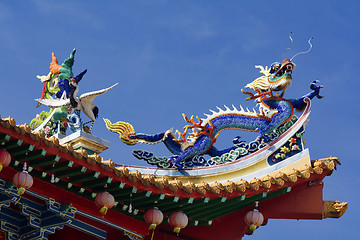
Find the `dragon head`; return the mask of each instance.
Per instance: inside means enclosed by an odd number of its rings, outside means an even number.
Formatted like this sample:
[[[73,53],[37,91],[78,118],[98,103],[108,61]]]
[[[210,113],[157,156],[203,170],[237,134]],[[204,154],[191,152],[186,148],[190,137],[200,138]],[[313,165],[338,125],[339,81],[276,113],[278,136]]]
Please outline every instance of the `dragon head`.
[[[295,64],[288,59],[284,59],[280,66],[280,64],[279,63],[275,63],[271,65],[270,73],[271,73],[268,78],[269,83],[272,89],[272,90],[277,91],[284,90],[291,84],[292,80],[292,75],[291,77],[292,72],[295,67]]]
[[[265,68],[259,65],[255,67],[260,69],[260,73],[263,73],[264,75],[256,79],[252,82],[246,85],[245,88],[250,88],[254,90],[269,91],[269,90],[274,91],[278,91],[285,90],[292,82],[292,71],[296,65],[290,60],[286,59],[280,64],[279,62],[275,62],[271,65],[270,69],[267,67]]]

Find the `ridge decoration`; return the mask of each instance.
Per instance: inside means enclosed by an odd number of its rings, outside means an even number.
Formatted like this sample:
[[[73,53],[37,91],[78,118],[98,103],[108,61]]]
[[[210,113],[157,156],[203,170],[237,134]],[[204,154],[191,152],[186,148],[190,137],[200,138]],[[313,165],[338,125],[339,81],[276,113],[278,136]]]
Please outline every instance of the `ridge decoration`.
[[[74,64],[74,58],[76,50],[74,49],[66,60],[60,65],[59,65],[54,53],[52,53],[52,61],[50,64],[50,70],[49,74],[37,77],[43,84],[42,93],[40,99],[35,99],[37,102],[37,106],[44,105],[50,108],[49,112],[43,111],[30,121],[30,126],[33,132],[42,131],[46,137],[55,136],[59,138],[66,136],[66,131],[69,126],[72,132],[83,131],[91,134],[91,130],[96,119],[98,117],[99,109],[93,102],[95,98],[113,88],[116,84],[108,88],[103,89],[82,94],[78,97],[79,87],[78,85],[80,81],[87,72],[86,69],[75,77],[74,78],[72,68]],[[84,123],[83,122],[79,112],[83,112],[91,121]],[[85,125],[89,123],[93,124],[89,127]]]
[[[137,158],[142,159],[161,168],[175,168],[180,169],[216,165],[236,160],[265,146],[280,136],[285,132],[284,128],[288,128],[295,123],[297,118],[293,110],[303,111],[314,97],[323,98],[319,94],[321,86],[317,86],[318,81],[314,81],[310,84],[311,92],[297,99],[290,99],[284,98],[285,90],[292,84],[292,72],[296,65],[290,59],[286,59],[281,63],[275,62],[270,67],[256,66],[263,75],[244,87],[252,89],[255,93],[243,90],[241,91],[249,97],[245,100],[255,100],[259,106],[258,111],[251,111],[242,107],[238,109],[233,105],[231,109],[225,106],[225,110],[217,107],[218,111],[210,110],[212,114],[205,114],[206,118],[194,117],[189,118],[183,113],[184,120],[189,124],[184,126],[184,132],[176,131],[178,137],[170,130],[152,135],[140,133],[135,133],[134,127],[130,123],[124,122],[111,123],[110,119],[104,119],[107,129],[119,134],[122,141],[130,146],[139,143],[155,144],[162,141],[174,156],[159,158],[152,153],[136,149],[133,153]],[[226,149],[219,150],[214,145],[221,131],[233,129],[260,133],[257,139],[247,144],[237,138],[233,140],[234,145]],[[302,130],[294,135],[288,144],[274,154],[268,162],[272,164],[280,161],[302,149]],[[202,156],[208,154],[211,158],[207,160]]]

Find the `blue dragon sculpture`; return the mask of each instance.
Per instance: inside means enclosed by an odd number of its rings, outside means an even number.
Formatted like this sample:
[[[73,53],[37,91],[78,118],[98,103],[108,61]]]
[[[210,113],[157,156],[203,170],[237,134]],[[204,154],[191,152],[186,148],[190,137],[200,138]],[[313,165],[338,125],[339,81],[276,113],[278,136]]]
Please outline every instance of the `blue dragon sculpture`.
[[[212,157],[221,155],[235,149],[235,146],[222,150],[218,150],[214,145],[220,132],[224,130],[233,129],[256,132],[259,132],[259,137],[262,141],[267,142],[271,133],[277,128],[291,119],[294,114],[294,109],[301,111],[305,108],[306,104],[304,101],[305,98],[313,99],[314,97],[323,98],[319,94],[321,86],[316,85],[317,81],[313,81],[310,86],[313,91],[298,99],[286,99],[283,97],[286,89],[292,82],[292,72],[295,65],[290,59],[285,59],[281,64],[277,62],[273,63],[270,67],[255,66],[263,75],[244,87],[255,90],[256,94],[242,90],[243,93],[250,96],[245,100],[256,100],[260,106],[258,112],[235,108],[231,109],[227,107],[225,110],[218,108],[218,112],[212,111],[211,115],[206,115],[206,119],[201,119],[197,116],[195,121],[193,115],[190,119],[183,113],[184,120],[190,124],[185,126],[183,134],[177,131],[180,137],[176,138],[171,130],[152,135],[144,134],[136,134],[132,125],[125,122],[119,122],[112,124],[109,119],[104,119],[106,126],[110,131],[118,133],[122,141],[130,146],[140,142],[152,144],[163,142],[171,153],[176,155],[170,158],[174,166],[179,169],[183,167],[180,163],[197,156],[207,154]],[[283,93],[278,94],[279,90]],[[189,134],[188,130],[192,130]]]

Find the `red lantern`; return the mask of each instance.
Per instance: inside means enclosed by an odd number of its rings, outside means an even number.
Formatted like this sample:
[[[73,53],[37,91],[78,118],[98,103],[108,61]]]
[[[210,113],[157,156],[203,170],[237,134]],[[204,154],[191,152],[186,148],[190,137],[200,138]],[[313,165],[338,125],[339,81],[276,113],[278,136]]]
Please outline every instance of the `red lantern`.
[[[263,223],[264,219],[263,215],[256,209],[255,210],[247,212],[245,216],[245,222],[250,226],[250,230],[253,231]]]
[[[28,172],[24,171],[23,172],[19,172],[15,174],[13,178],[13,182],[14,186],[18,188],[18,193],[20,196],[24,193],[26,189],[30,188],[33,184],[33,179],[32,177]]]
[[[155,229],[157,225],[161,224],[163,220],[163,214],[159,209],[155,208],[147,210],[145,214],[144,215],[145,221],[150,224],[149,230],[153,230]]]
[[[179,234],[180,230],[186,227],[188,223],[188,219],[187,215],[180,211],[177,212],[173,213],[172,213],[169,218],[169,222],[172,227],[174,227],[174,232],[178,234]]]
[[[113,207],[115,203],[115,199],[114,198],[110,193],[106,192],[101,192],[103,193],[98,193],[95,199],[95,204],[102,209],[99,210],[102,215],[106,215],[106,214],[108,210],[109,209]]]
[[[154,231],[157,225],[161,224],[163,220],[163,214],[159,209],[155,208],[147,210],[145,214],[144,215],[145,221],[150,224],[149,230],[153,230],[151,239],[152,240],[154,235]]]
[[[2,149],[0,149],[0,173],[3,168],[3,167],[7,167],[10,164],[11,160],[11,155],[6,151]]]

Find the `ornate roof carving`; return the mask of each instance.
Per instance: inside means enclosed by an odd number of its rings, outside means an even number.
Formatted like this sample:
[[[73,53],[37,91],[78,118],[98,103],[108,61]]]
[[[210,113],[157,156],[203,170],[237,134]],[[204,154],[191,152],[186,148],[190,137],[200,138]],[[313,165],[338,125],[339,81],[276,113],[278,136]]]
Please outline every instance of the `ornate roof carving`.
[[[139,183],[144,189],[154,187],[159,190],[168,190],[175,194],[181,190],[190,196],[194,192],[203,195],[209,193],[217,195],[225,195],[234,193],[243,194],[249,189],[254,193],[264,191],[271,188],[274,185],[281,187],[285,184],[294,184],[301,179],[307,179],[313,174],[321,175],[325,169],[332,172],[340,162],[336,157],[323,158],[312,162],[312,166],[306,166],[301,169],[293,169],[292,171],[279,173],[275,176],[266,176],[248,181],[242,180],[235,182],[230,181],[223,183],[218,182],[212,183],[203,182],[196,184],[192,182],[183,183],[177,179],[167,179],[153,175],[143,174],[137,171],[129,172],[126,166],[116,167],[112,159],[106,160],[102,160],[100,156],[96,154],[88,155],[84,149],[73,150],[69,144],[60,145],[56,137],[46,138],[42,132],[30,132],[28,124],[16,125],[15,120],[11,117],[0,119],[0,125],[7,129],[16,131],[19,135],[28,136],[33,140],[44,142],[46,146],[59,149],[62,152],[73,156],[79,160],[84,160],[92,166],[97,165],[103,170],[105,175],[112,172],[121,180],[121,178],[126,178],[133,183]]]

